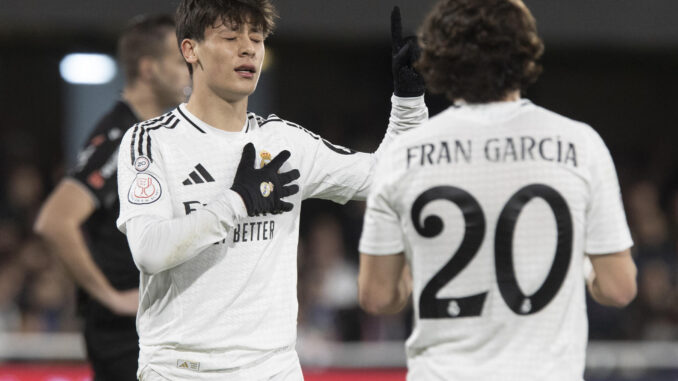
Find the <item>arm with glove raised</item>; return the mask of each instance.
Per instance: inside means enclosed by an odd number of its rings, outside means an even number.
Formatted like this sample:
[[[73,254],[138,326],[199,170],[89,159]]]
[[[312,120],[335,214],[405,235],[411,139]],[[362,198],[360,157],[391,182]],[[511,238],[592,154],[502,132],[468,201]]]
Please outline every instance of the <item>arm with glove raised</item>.
[[[392,104],[388,127],[378,149],[372,154],[357,152],[337,146],[325,141],[324,145],[319,143],[314,157],[310,162],[316,163],[305,176],[305,184],[303,198],[319,198],[331,200],[340,203],[344,203],[351,199],[361,200],[366,198],[372,182],[374,168],[378,160],[395,137],[409,130],[420,126],[428,120],[428,110],[424,101],[424,80],[414,68],[414,64],[418,58],[419,52],[416,37],[412,36],[403,38],[400,10],[396,6],[391,15],[392,58],[391,67],[393,76],[394,94],[391,99]]]
[[[383,150],[396,136],[419,126],[428,120],[428,110],[424,101],[425,85],[423,77],[414,69],[414,64],[420,56],[420,50],[416,36],[403,37],[401,13],[399,7],[394,7],[391,16],[391,33],[392,57],[391,66],[393,78],[394,95],[391,100],[392,104],[388,127],[385,136],[375,154],[378,158]]]

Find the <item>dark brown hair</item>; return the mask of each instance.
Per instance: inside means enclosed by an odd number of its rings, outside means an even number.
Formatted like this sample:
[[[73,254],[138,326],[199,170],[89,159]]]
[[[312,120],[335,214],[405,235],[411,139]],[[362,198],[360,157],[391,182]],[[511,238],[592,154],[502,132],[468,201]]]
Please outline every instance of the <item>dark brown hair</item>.
[[[125,72],[125,77],[128,83],[133,83],[137,78],[139,74],[139,61],[142,57],[149,56],[156,58],[160,57],[166,53],[166,49],[165,44],[168,33],[173,32],[175,27],[174,19],[168,15],[157,15],[149,16],[143,15],[133,18],[125,28],[118,41],[118,59]]]
[[[541,67],[537,62],[543,52],[543,43],[537,34],[536,23],[529,10],[515,0],[440,0],[428,15],[419,33],[422,54],[416,66],[426,81],[428,88],[435,93],[445,93],[449,100],[462,99],[470,103],[483,103],[503,100],[510,91],[519,90],[524,92],[527,87],[535,82],[541,72]]]
[[[232,23],[237,26],[246,23],[260,27],[266,37],[273,32],[277,15],[276,11],[270,0],[181,0],[176,12],[177,28],[176,32],[179,46],[184,39],[188,38],[200,41],[204,39],[206,28],[214,26],[218,20],[224,23]],[[189,70],[192,75],[192,66],[187,63]]]

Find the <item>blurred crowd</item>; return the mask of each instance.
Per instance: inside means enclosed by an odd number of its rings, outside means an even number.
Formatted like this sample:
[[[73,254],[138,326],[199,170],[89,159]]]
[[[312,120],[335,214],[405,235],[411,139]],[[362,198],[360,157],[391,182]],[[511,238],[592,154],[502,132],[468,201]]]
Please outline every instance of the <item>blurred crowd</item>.
[[[51,183],[37,167],[29,164],[19,164],[6,169],[0,204],[0,330],[4,332],[40,332],[73,331],[78,330],[78,320],[75,313],[75,290],[72,282],[57,259],[48,252],[43,242],[32,233],[32,225]]]
[[[366,314],[358,306],[357,298],[358,246],[364,203],[352,202],[342,207],[323,201],[309,200],[302,207],[302,221],[299,251],[299,337],[309,343],[349,341],[404,340],[411,330],[411,308],[395,316],[375,317]],[[46,175],[34,165],[23,163],[6,168],[0,195],[0,332],[58,332],[79,331],[79,321],[76,311],[75,287],[59,262],[31,232],[32,224],[45,196],[61,174],[59,168]],[[589,303],[590,338],[606,340],[678,340],[678,181],[660,186],[648,181],[623,184],[623,194],[630,226],[633,232],[635,244],[633,251],[638,268],[639,291],[636,300],[624,310],[616,310]]]
[[[623,194],[628,221],[631,228],[634,240],[633,254],[638,268],[638,293],[636,299],[624,310],[607,309],[591,302],[588,303],[590,326],[590,338],[596,339],[657,340],[674,340],[678,338],[678,177],[660,187],[649,181],[640,181],[623,188]]]

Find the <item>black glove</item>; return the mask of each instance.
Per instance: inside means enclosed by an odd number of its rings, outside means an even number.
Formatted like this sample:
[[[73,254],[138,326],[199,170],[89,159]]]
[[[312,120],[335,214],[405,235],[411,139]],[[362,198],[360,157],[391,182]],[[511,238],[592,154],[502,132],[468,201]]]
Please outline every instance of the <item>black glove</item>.
[[[249,142],[244,148],[240,162],[231,189],[239,194],[244,202],[249,216],[259,215],[261,213],[271,213],[276,214],[293,210],[293,204],[280,199],[295,194],[299,191],[298,185],[285,185],[301,176],[297,169],[283,173],[277,173],[281,166],[291,155],[289,151],[285,150],[281,152],[266,165],[259,169],[254,169],[255,157],[255,146]]]
[[[399,7],[394,7],[391,16],[392,54],[392,70],[394,82],[394,95],[401,97],[415,97],[423,95],[425,91],[425,84],[423,79],[419,73],[414,69],[413,65],[420,56],[420,48],[418,45],[416,36],[402,37],[402,27],[401,16]]]

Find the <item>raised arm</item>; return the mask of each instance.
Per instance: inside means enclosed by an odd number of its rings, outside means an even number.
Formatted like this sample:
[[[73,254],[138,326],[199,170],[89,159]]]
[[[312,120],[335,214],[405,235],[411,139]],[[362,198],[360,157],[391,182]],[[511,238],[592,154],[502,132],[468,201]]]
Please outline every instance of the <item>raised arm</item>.
[[[305,188],[303,198],[321,198],[343,203],[349,200],[365,200],[369,192],[376,164],[397,136],[420,126],[428,120],[428,111],[424,99],[425,86],[422,78],[412,66],[420,53],[415,36],[403,38],[399,8],[395,7],[391,16],[392,56],[392,69],[394,88],[394,94],[391,98],[392,106],[388,126],[378,149],[372,154],[361,153],[333,145],[314,134],[310,134],[318,141],[311,161],[314,165],[309,170],[304,179]],[[324,141],[324,145],[319,143],[320,140]]]
[[[374,155],[378,158],[383,151],[383,147],[387,146],[394,137],[419,126],[428,119],[428,111],[424,102],[425,84],[423,79],[413,66],[420,54],[420,48],[417,42],[416,36],[403,37],[401,16],[399,7],[394,7],[391,16],[391,32],[392,54],[391,66],[393,79],[394,95],[391,100],[392,106],[388,128],[380,146]]]

